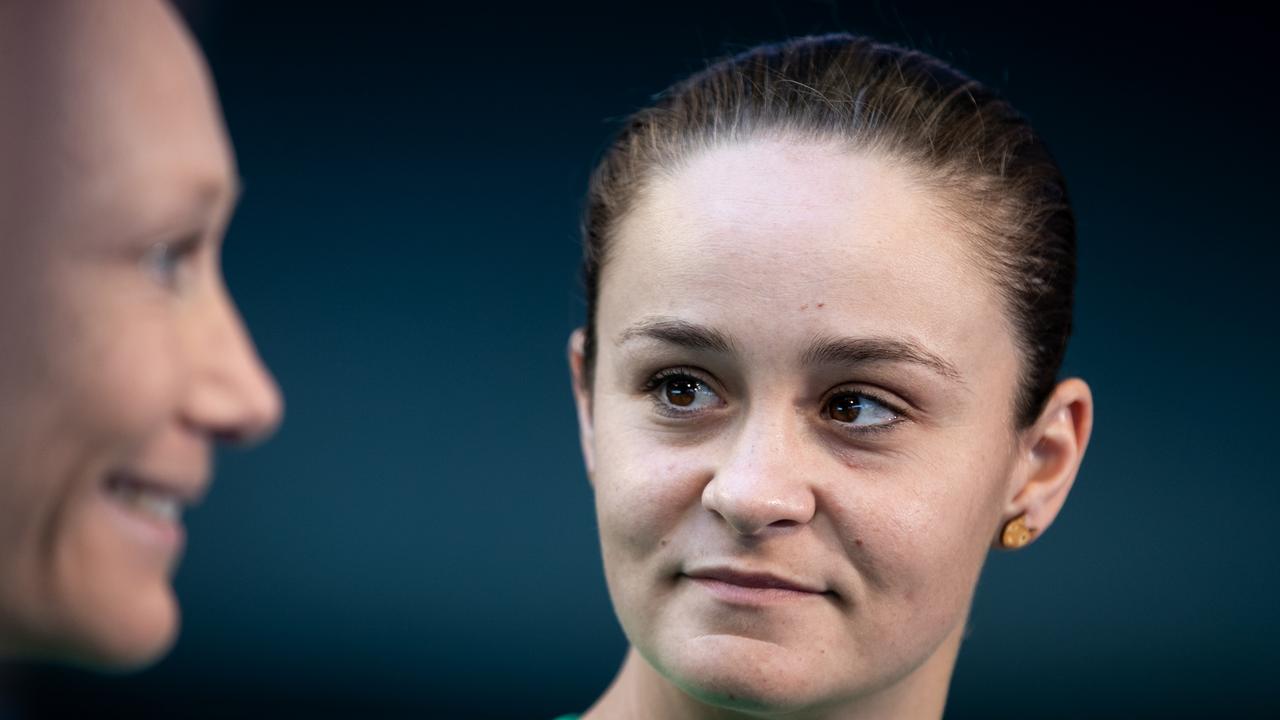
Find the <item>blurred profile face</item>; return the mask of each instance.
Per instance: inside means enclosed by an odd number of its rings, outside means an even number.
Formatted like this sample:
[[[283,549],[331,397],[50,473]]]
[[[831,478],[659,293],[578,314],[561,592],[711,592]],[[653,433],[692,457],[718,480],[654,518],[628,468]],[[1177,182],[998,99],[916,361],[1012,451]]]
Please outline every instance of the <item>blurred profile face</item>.
[[[578,375],[579,408],[609,591],[627,638],[657,672],[695,698],[723,707],[777,712],[909,693],[926,676],[945,687],[983,560],[1009,510],[1023,448],[1013,423],[1019,352],[995,288],[968,258],[966,242],[939,202],[895,162],[830,145],[758,139],[706,149],[648,186],[619,225],[599,282],[596,371],[589,391]]]
[[[223,284],[218,261],[221,238],[237,198],[236,170],[204,61],[169,6],[150,0],[68,0],[48,3],[5,3],[0,12],[0,334],[0,654],[123,666],[149,662],[171,645],[178,627],[178,611],[170,581],[184,544],[181,511],[204,496],[210,482],[212,445],[217,439],[255,439],[272,431],[282,411],[278,390],[258,358]]]

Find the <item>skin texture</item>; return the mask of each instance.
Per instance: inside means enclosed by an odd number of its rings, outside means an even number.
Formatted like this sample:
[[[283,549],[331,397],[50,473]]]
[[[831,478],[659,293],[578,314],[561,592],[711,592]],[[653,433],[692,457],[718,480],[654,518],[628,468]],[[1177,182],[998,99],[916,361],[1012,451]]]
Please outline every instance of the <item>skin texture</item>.
[[[252,441],[271,433],[282,415],[282,401],[277,386],[260,361],[224,286],[219,265],[220,243],[238,193],[234,161],[204,60],[171,8],[153,0],[70,0],[0,5],[0,334],[0,648],[0,656],[50,659],[125,668],[152,661],[173,643],[180,619],[170,580],[184,541],[181,525],[141,511],[107,489],[123,476],[194,504],[207,490],[216,440]]]
[[[1091,427],[1092,403],[1086,384],[1074,379],[1061,382],[1036,425],[1016,432],[1012,408],[1020,354],[993,283],[968,261],[963,238],[938,199],[913,185],[906,170],[892,160],[814,142],[762,138],[699,151],[680,167],[654,180],[618,229],[600,283],[596,377],[584,378],[581,330],[571,340],[569,353],[588,474],[594,489],[605,572],[614,607],[633,648],[613,685],[588,714],[588,718],[813,717],[939,717],[981,565],[1005,521],[1026,512],[1028,526],[1041,533],[1057,514],[1079,467]],[[710,568],[770,573],[815,591],[735,603],[694,577]],[[856,419],[840,422],[836,400],[862,402]],[[687,408],[672,403],[672,387],[695,393]]]

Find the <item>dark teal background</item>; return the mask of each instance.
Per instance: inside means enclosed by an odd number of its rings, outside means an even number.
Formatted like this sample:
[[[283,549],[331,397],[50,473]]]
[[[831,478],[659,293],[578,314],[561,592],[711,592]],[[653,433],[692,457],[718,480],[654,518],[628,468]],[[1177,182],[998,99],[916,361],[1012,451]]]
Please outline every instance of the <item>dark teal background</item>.
[[[1222,6],[1179,12],[1025,3],[974,9],[889,0],[882,2],[663,3],[494,4],[212,2],[188,7],[218,82],[246,189],[226,244],[225,274],[263,353],[287,395],[288,415],[279,436],[259,450],[223,453],[214,493],[189,519],[191,547],[177,581],[186,619],[181,641],[167,660],[141,675],[106,678],[74,671],[33,669],[22,674],[23,698],[32,717],[549,717],[588,706],[612,677],[626,647],[605,592],[564,361],[566,337],[583,316],[577,282],[577,217],[587,174],[621,117],[711,57],[789,35],[845,29],[920,47],[1001,88],[1047,138],[1067,174],[1080,224],[1078,319],[1066,369],[1090,381],[1097,401],[1097,428],[1073,496],[1051,532],[1025,552],[992,557],[981,583],[950,699],[949,717],[1257,717],[1280,713],[1276,545],[1276,260],[1275,27]]]

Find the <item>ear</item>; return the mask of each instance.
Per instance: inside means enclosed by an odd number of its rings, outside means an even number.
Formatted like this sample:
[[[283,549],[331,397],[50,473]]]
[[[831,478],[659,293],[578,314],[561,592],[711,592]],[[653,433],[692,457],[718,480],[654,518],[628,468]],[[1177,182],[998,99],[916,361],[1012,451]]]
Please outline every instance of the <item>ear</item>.
[[[580,434],[580,441],[589,482],[594,486],[594,439],[591,394],[591,379],[586,376],[585,369],[586,360],[584,351],[585,343],[585,328],[578,328],[571,334],[568,345],[568,356]]]
[[[1062,507],[1077,475],[1091,433],[1093,420],[1093,401],[1089,387],[1083,380],[1072,378],[1059,382],[1035,424],[1022,432],[1019,441],[1019,454],[1001,528],[997,529],[994,545],[1001,548],[1000,535],[1004,524],[1022,515],[1034,538],[1043,533],[1054,520]]]

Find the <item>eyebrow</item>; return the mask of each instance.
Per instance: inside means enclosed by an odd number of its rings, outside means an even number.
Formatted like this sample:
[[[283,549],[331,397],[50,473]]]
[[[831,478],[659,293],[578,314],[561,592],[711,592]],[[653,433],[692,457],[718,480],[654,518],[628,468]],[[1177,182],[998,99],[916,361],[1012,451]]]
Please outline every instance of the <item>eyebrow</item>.
[[[175,201],[174,216],[186,219],[197,219],[203,224],[207,219],[220,221],[233,212],[238,203],[242,193],[242,186],[238,175],[232,174],[225,183],[216,179],[202,178],[178,191],[180,195]]]
[[[921,365],[950,380],[963,383],[963,376],[953,364],[914,341],[895,338],[873,337],[866,338],[820,337],[813,340],[802,355],[802,361],[807,365],[853,365],[875,362],[894,362]]]
[[[187,211],[191,217],[199,217],[203,220],[211,220],[217,225],[225,226],[233,216],[243,194],[242,176],[232,173],[225,183],[209,179],[203,179],[193,189],[188,200],[189,206]]]
[[[692,350],[708,351],[722,353],[731,353],[735,351],[735,345],[726,335],[708,327],[672,318],[660,317],[642,319],[623,331],[616,340],[617,346],[639,339],[651,339]]]
[[[909,363],[922,366],[950,380],[963,383],[963,376],[953,364],[913,340],[881,337],[868,337],[862,338],[821,336],[812,340],[801,356],[802,363],[808,366],[829,365],[854,365],[877,362]],[[736,352],[736,345],[729,336],[709,327],[669,317],[650,317],[637,322],[619,334],[615,344],[621,345],[640,339],[654,340],[691,350],[706,351],[728,354]]]

